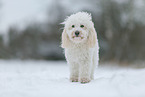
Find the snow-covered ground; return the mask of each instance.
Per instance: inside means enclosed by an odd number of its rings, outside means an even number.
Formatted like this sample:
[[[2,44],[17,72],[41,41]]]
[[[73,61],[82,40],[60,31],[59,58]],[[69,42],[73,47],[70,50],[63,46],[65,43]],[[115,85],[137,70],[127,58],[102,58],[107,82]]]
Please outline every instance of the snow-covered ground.
[[[4,60],[0,60],[0,97],[145,97],[145,68],[142,68],[120,67],[116,65],[103,65],[101,64],[98,69],[96,69],[95,75],[95,79],[89,83],[85,84],[80,84],[79,82],[75,82],[73,83],[69,81],[69,71],[66,62],[58,61],[25,61],[15,60],[8,61]]]

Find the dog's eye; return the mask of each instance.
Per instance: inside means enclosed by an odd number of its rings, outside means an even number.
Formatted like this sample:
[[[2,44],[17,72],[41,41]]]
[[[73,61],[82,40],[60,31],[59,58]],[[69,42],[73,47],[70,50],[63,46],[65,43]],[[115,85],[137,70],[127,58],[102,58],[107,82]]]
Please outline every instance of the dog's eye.
[[[81,28],[85,27],[83,26],[85,25],[80,25]]]
[[[74,26],[76,25],[72,25],[72,28],[76,27]]]

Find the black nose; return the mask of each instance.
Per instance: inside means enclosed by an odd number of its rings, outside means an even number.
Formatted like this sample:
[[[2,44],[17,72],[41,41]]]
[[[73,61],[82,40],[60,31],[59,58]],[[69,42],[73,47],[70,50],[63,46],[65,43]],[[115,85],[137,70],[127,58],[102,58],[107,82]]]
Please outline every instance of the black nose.
[[[76,31],[75,34],[77,36],[81,33],[78,31]]]

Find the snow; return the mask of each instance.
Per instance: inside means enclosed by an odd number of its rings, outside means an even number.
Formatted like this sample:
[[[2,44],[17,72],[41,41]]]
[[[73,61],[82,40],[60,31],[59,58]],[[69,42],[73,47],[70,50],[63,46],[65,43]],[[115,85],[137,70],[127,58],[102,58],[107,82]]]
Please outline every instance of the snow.
[[[110,65],[106,63],[106,65],[100,65],[98,69],[96,69],[95,75],[95,79],[89,83],[85,84],[82,84],[78,82],[73,83],[69,81],[69,71],[66,62],[60,61],[35,61],[29,60],[25,61],[15,60],[0,60],[0,97],[145,97],[145,69],[143,68],[138,69],[136,68],[120,67],[116,65]]]

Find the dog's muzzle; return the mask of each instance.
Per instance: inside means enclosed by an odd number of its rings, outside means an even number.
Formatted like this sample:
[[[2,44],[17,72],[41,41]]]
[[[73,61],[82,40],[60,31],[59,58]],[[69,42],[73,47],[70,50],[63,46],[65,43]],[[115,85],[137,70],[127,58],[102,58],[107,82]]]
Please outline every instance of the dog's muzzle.
[[[76,40],[79,40],[84,39],[84,38],[81,32],[77,30],[73,33],[73,34],[72,38]]]

